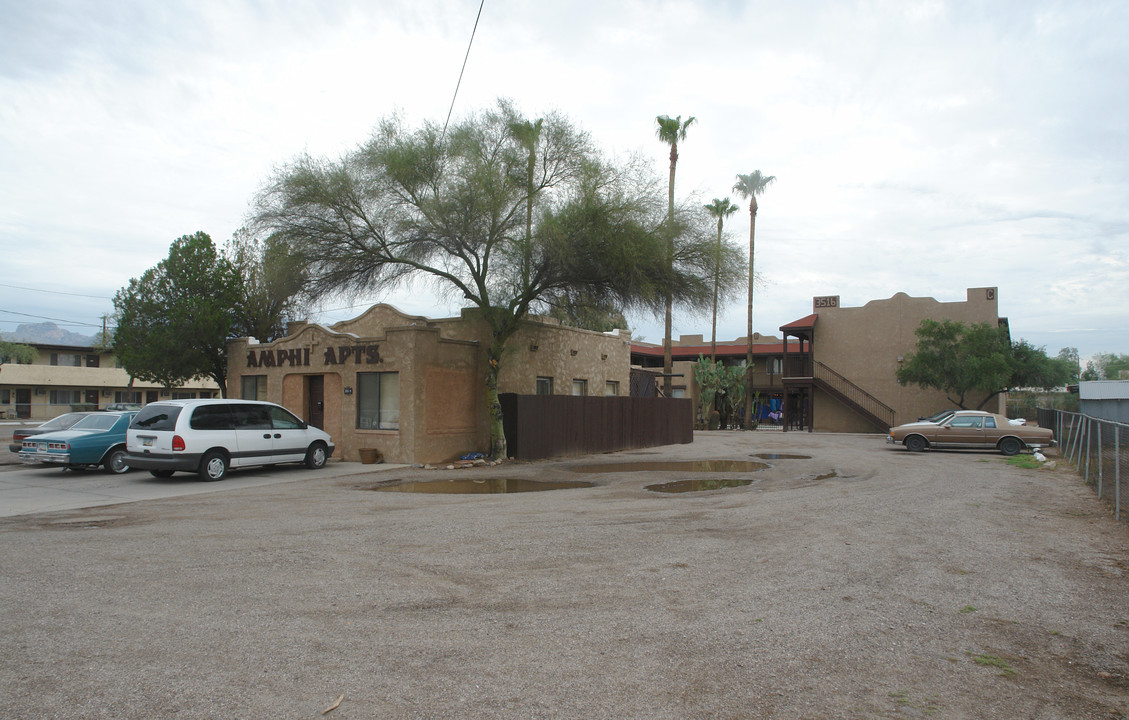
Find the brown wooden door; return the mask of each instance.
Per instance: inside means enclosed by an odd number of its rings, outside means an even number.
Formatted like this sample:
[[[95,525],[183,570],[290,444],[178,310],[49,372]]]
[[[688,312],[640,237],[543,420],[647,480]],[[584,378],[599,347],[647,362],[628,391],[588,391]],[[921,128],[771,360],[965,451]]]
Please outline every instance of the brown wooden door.
[[[320,429],[324,429],[324,377],[320,375],[312,375],[307,377],[307,398],[308,416],[306,419],[309,425]]]

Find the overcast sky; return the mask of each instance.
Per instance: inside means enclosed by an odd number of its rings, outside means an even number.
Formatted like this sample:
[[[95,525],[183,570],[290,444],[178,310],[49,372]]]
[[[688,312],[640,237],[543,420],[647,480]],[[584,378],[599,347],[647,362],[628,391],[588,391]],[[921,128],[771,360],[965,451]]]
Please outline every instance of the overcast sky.
[[[1076,346],[1083,356],[1129,349],[1129,2],[949,1],[646,2],[486,0],[455,106],[456,116],[510,98],[531,117],[558,108],[583,128],[609,153],[646,152],[665,175],[668,149],[654,137],[656,115],[697,117],[680,149],[676,193],[731,198],[735,174],[759,170],[778,179],[759,200],[756,267],[765,280],[755,299],[754,330],[766,334],[812,311],[812,296],[838,295],[847,308],[898,293],[962,302],[969,287],[995,286],[1013,335],[1048,349]],[[381,117],[400,111],[410,123],[446,118],[480,0],[342,1],[0,0],[0,332],[46,319],[90,335],[112,309],[113,293],[165,257],[173,239],[202,229],[221,245],[243,223],[254,195],[275,168],[303,152],[334,157],[362,142]],[[409,312],[441,317],[457,311],[419,292],[360,299],[389,301]],[[731,339],[745,334],[745,300],[722,309],[718,338]],[[661,343],[662,318],[630,317],[636,336]],[[675,334],[709,333],[709,318],[675,314]],[[735,243],[747,246],[748,212],[727,222]],[[338,301],[312,319],[331,322],[358,314]]]

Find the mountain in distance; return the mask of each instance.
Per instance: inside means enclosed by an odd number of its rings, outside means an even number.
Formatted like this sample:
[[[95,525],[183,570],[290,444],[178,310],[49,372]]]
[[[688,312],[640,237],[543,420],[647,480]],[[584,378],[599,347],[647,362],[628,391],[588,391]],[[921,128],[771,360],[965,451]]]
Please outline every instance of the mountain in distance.
[[[66,330],[50,322],[20,324],[13,332],[0,332],[0,339],[10,342],[81,347],[93,347],[96,335],[84,335]]]

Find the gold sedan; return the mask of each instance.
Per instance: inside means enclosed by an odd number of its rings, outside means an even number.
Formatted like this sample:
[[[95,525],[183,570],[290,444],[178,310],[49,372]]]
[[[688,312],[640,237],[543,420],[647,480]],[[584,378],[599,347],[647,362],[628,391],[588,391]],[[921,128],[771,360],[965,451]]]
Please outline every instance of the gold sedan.
[[[891,429],[887,438],[887,443],[904,445],[908,451],[919,452],[931,447],[944,448],[996,449],[1004,455],[1014,455],[1026,448],[1046,447],[1055,444],[1052,430],[1035,426],[1013,424],[1002,415],[979,411],[959,411],[939,423],[922,421],[901,425]]]

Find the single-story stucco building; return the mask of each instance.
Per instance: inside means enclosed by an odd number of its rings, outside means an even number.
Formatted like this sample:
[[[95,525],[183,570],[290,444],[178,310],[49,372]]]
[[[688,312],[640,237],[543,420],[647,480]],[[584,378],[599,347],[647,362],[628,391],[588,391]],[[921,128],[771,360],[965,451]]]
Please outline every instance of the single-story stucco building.
[[[389,305],[377,304],[356,318],[328,326],[293,322],[286,336],[265,344],[246,337],[228,342],[228,386],[230,396],[278,402],[332,435],[343,460],[358,460],[362,448],[377,449],[389,462],[439,463],[469,452],[485,452],[489,445],[485,382],[490,332],[475,309],[464,310],[459,317],[435,319],[404,314]],[[505,346],[498,382],[499,393],[586,395],[627,395],[630,381],[629,346],[625,337],[560,326],[556,320],[530,316]]]

